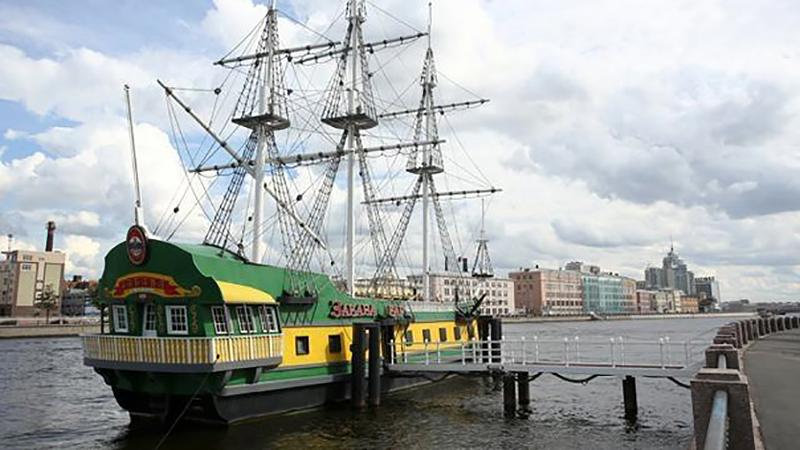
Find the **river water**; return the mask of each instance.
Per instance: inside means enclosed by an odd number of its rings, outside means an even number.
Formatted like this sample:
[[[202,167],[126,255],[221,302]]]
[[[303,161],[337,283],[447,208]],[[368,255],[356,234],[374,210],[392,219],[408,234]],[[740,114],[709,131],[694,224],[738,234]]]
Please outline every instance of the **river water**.
[[[639,421],[636,427],[625,425],[620,378],[602,377],[585,384],[569,383],[545,374],[531,384],[532,410],[529,415],[509,418],[502,411],[502,393],[483,380],[474,378],[455,378],[385,397],[380,408],[354,412],[345,405],[263,419],[222,429],[202,427],[177,427],[161,446],[166,449],[369,448],[444,448],[687,449],[692,435],[690,391],[664,379],[637,378]],[[127,413],[120,409],[100,377],[82,363],[79,338],[0,340],[0,448],[83,448],[140,449],[154,448],[163,436],[163,431],[131,429]],[[526,336],[526,342],[580,336],[583,358],[608,354],[606,345],[593,350],[588,342],[594,339],[603,342],[621,335],[632,349],[636,340],[653,341],[668,335],[674,343],[697,336],[708,342],[712,330],[731,319],[703,318],[560,323],[504,324],[504,333],[510,339]]]

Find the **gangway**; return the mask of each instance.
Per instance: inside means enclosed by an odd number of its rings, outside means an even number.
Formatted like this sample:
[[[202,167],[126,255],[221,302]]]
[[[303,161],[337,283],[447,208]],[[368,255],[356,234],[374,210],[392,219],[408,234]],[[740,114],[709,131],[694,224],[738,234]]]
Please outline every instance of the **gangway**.
[[[389,376],[414,376],[434,374],[486,375],[502,381],[505,412],[509,414],[517,413],[517,403],[525,411],[530,403],[530,382],[545,374],[552,374],[565,381],[585,383],[598,377],[613,376],[622,378],[625,418],[630,423],[636,423],[638,411],[635,381],[636,377],[665,378],[682,387],[689,388],[688,384],[677,379],[689,379],[704,366],[706,341],[693,339],[679,342],[671,341],[669,337],[661,337],[656,340],[641,340],[617,338],[586,340],[576,336],[559,339],[540,339],[537,335],[530,339],[523,336],[512,339],[474,339],[467,342],[391,341],[384,369]],[[584,378],[576,379],[571,377],[579,376]]]

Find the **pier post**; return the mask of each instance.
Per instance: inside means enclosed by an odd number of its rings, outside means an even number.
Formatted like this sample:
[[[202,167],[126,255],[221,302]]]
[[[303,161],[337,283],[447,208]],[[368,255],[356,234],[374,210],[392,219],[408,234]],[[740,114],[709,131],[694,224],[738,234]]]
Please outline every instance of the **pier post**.
[[[504,411],[507,416],[514,415],[516,412],[516,384],[514,375],[510,373],[506,373],[502,375],[503,379],[503,389]]]
[[[381,384],[381,369],[382,363],[380,349],[381,345],[380,332],[380,327],[378,323],[369,325],[369,348],[368,371],[368,382],[369,402],[370,406],[380,406]]]
[[[351,350],[352,354],[351,365],[351,400],[353,408],[362,408],[365,406],[364,389],[365,367],[365,351],[366,331],[365,324],[356,322],[353,326],[353,340]]]
[[[500,342],[502,339],[502,319],[496,318],[491,319],[491,340],[493,341],[491,347],[491,363],[501,363],[501,349]]]
[[[628,424],[636,424],[638,413],[638,403],[637,399],[635,378],[627,374],[623,380],[623,394],[625,415],[625,419]]]
[[[479,341],[487,341],[491,340],[490,325],[491,317],[487,316],[478,316],[478,337]],[[480,349],[479,362],[488,362],[490,361],[488,357],[489,349],[489,345],[485,342],[481,342]]]
[[[765,324],[765,320],[761,318],[760,317],[757,321],[758,327],[759,337],[764,337],[767,333],[767,332]]]
[[[530,378],[528,372],[517,372],[517,380],[518,402],[521,409],[525,411],[530,411]]]
[[[793,328],[797,328],[800,327],[800,317],[796,316],[793,316],[792,318],[792,322]]]

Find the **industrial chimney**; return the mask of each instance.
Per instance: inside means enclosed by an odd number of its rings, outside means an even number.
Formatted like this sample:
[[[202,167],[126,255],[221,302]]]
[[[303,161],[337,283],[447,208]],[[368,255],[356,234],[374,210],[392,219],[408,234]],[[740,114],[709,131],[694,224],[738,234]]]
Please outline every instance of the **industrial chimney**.
[[[55,232],[56,226],[54,221],[47,221],[47,237],[45,249],[46,252],[52,252],[53,248],[54,232]]]

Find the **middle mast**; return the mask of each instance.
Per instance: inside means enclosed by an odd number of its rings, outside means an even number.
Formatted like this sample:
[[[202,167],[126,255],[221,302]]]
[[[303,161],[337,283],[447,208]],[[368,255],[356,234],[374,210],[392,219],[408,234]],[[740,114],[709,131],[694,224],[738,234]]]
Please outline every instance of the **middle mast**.
[[[367,58],[362,32],[362,24],[366,18],[364,0],[349,0],[347,7],[348,27],[343,43],[345,47],[338,60],[335,74],[329,86],[321,120],[329,126],[343,130],[343,137],[347,137],[347,170],[346,235],[346,267],[345,272],[347,291],[349,295],[354,296],[355,269],[354,258],[355,224],[355,175],[356,153],[361,147],[360,130],[374,128],[378,123]]]

